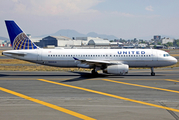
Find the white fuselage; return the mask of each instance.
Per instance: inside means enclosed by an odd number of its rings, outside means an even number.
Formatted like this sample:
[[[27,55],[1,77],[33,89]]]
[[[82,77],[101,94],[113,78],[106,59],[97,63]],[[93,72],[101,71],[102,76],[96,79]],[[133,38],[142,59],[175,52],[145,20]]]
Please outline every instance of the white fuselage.
[[[174,64],[177,63],[177,59],[171,56],[166,52],[161,50],[149,49],[35,49],[33,50],[16,50],[4,51],[3,54],[7,56],[23,60],[30,61],[36,63],[53,66],[62,67],[79,67],[90,68],[94,67],[89,65],[87,66],[80,66],[81,64],[80,62],[75,60],[74,57],[79,59],[81,60],[85,60],[108,61],[112,63],[120,63],[129,65],[129,67],[158,67],[169,66]],[[21,54],[25,54],[23,55],[18,55],[18,53]]]

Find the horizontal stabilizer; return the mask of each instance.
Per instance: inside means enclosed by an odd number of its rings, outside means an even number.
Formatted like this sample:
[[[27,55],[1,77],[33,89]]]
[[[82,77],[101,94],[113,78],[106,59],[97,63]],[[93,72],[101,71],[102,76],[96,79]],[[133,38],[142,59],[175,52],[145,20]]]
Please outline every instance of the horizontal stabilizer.
[[[27,53],[14,52],[15,51],[11,52],[5,51],[1,54],[5,55],[9,54],[12,55],[20,56],[24,57],[26,54]]]

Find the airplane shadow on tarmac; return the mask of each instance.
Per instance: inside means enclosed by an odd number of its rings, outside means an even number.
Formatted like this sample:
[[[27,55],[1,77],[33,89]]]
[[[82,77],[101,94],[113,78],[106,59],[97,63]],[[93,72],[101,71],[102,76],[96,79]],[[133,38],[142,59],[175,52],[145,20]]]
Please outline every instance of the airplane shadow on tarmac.
[[[30,77],[31,76],[38,77],[42,77],[40,76],[45,77],[43,76],[47,77],[46,76],[54,77],[52,76],[56,77],[55,76],[57,77],[60,76],[58,77],[63,76],[61,77],[68,76],[72,76],[70,77],[76,76],[80,76],[82,78],[91,78],[106,77],[111,76],[122,77],[118,75],[104,74],[92,75],[91,73],[83,72],[70,72],[69,70],[69,73],[76,73],[74,74],[57,74],[59,73],[53,74],[47,74],[49,73],[41,74],[42,73],[36,74],[28,74],[31,72],[25,73],[25,72],[21,74],[22,73],[18,72],[20,73],[16,72],[18,74],[8,74],[8,71],[6,75],[6,72],[0,74],[0,77],[13,76],[17,76],[21,77],[25,76]],[[66,73],[68,73],[67,71]]]
[[[124,78],[128,76],[132,76],[145,77],[149,77],[152,75],[121,75],[123,76],[119,75],[105,74],[92,75],[91,73],[79,72],[73,72],[71,73],[76,73],[80,75],[80,76],[81,77],[68,80],[62,81],[60,82],[72,82],[77,81],[90,79],[99,78],[120,78],[118,79],[123,78]],[[158,75],[156,76],[160,76],[162,75]]]
[[[62,78],[66,77],[69,78],[67,77],[72,77],[72,79],[61,81],[62,82],[73,82],[78,81],[91,79],[96,78],[104,78],[112,75],[101,74],[95,75],[90,74],[92,73],[82,72],[68,72],[71,73],[76,73],[74,74],[59,74],[59,76],[57,72],[57,74],[53,74],[53,75],[46,73],[48,74],[41,74],[43,73],[35,74],[29,74],[27,73],[23,74],[25,73],[20,74],[22,73],[14,74],[7,74],[9,73],[0,74],[0,78],[3,77],[12,77],[16,78],[17,76],[17,78],[24,77],[28,77],[26,78],[33,77],[37,77],[41,78],[39,77],[44,78],[45,76],[48,80],[48,77],[53,77],[51,78],[55,77],[59,77],[60,80],[60,77],[64,77]],[[117,78],[121,78],[121,76],[116,76]]]
[[[96,78],[105,78],[109,76],[109,75],[102,74],[94,75],[90,74],[92,73],[80,72],[73,72],[71,73],[75,73],[79,74],[80,77],[67,80],[61,81],[64,82],[71,82],[78,81],[91,79]],[[118,77],[119,77],[119,76],[118,75]]]
[[[140,77],[151,77],[149,76],[154,77],[148,74],[147,76],[146,74],[140,75],[140,73],[136,74],[138,75],[134,74],[130,75],[131,74],[120,76],[120,75],[104,74],[92,75],[91,73],[83,72],[68,72],[71,73],[76,73],[74,74],[58,74],[58,73],[51,75],[53,74],[47,74],[49,73],[41,74],[44,72],[37,74],[32,74],[24,73],[26,74],[22,73],[22,74],[17,72],[17,74],[13,75],[15,74],[7,74],[9,73],[0,74],[0,77],[10,77],[8,76],[13,77],[42,77],[40,78],[49,77],[73,77],[72,79],[61,81],[62,82],[72,82],[85,80],[97,78],[120,78],[118,79],[123,78],[130,76],[129,77],[137,76]],[[163,75],[159,74],[161,75],[155,75],[158,76],[165,76]]]

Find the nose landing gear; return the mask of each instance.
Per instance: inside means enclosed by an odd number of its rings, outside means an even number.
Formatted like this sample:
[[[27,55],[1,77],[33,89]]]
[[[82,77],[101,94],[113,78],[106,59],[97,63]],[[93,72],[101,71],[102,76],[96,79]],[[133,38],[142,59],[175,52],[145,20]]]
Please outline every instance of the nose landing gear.
[[[155,73],[153,67],[151,67],[151,76],[155,76]]]

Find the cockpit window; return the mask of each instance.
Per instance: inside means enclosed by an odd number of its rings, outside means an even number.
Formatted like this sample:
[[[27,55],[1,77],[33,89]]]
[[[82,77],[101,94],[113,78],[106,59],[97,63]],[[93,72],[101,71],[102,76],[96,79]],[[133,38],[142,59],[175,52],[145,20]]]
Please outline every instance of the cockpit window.
[[[171,56],[168,54],[163,54],[164,58],[165,57]]]

